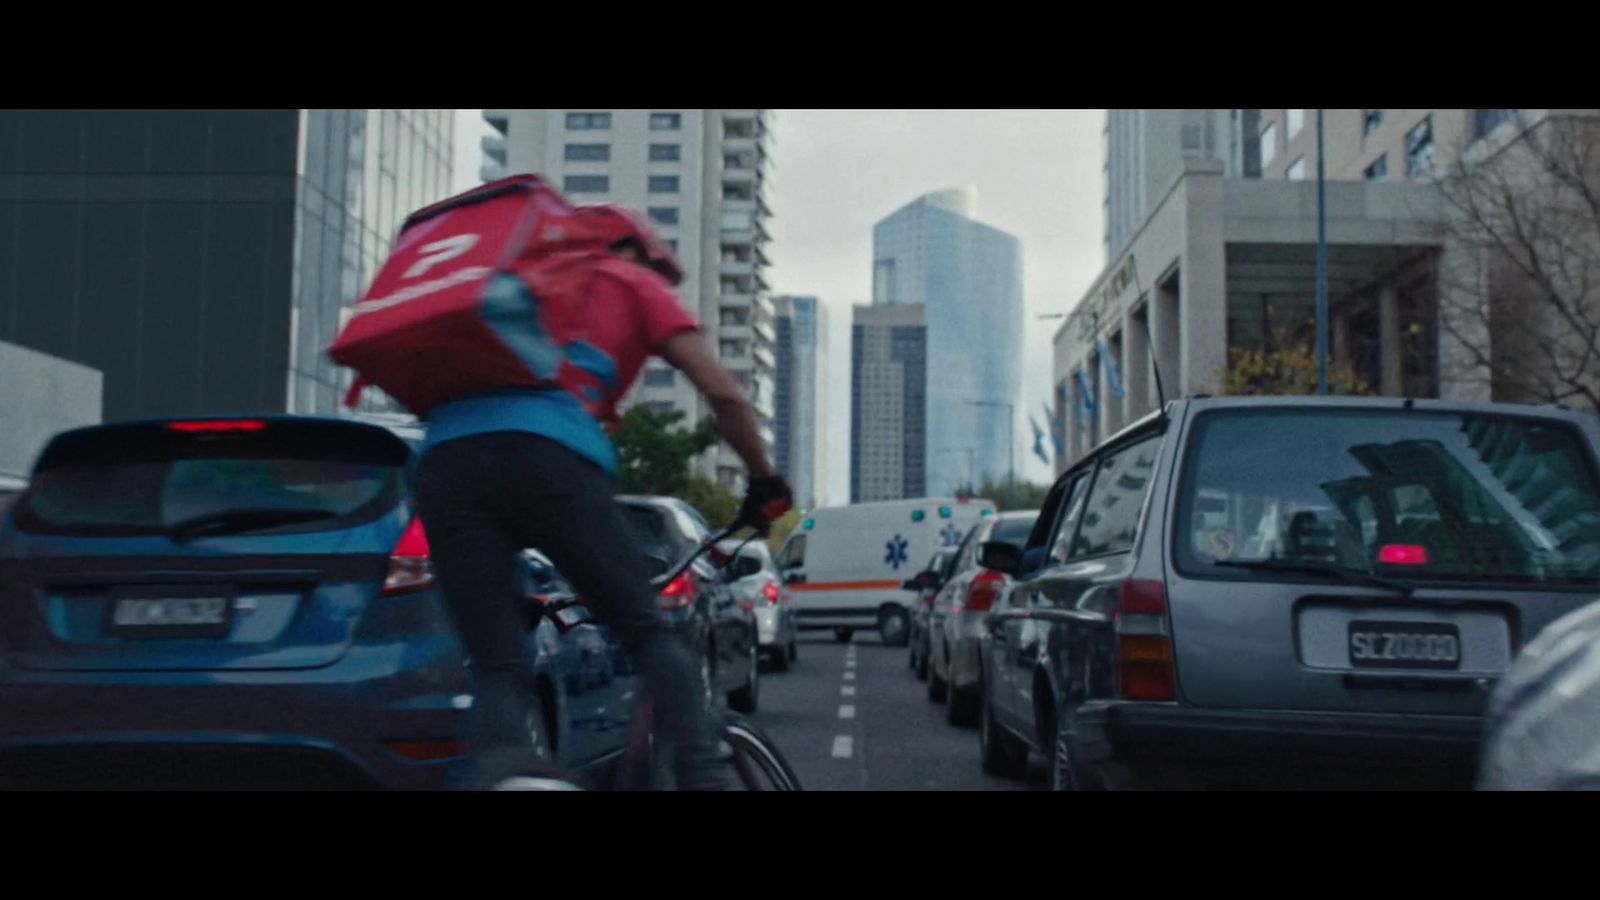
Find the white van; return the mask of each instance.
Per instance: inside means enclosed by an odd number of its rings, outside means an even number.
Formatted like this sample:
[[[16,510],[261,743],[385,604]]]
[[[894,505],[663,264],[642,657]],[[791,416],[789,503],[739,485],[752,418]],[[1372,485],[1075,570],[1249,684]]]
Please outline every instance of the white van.
[[[833,629],[837,640],[848,641],[856,628],[877,628],[885,644],[904,645],[909,633],[909,606],[915,595],[901,586],[940,548],[957,546],[974,524],[996,511],[993,502],[981,499],[929,498],[913,500],[887,501],[814,510],[788,538],[775,558],[792,595],[801,630]]]

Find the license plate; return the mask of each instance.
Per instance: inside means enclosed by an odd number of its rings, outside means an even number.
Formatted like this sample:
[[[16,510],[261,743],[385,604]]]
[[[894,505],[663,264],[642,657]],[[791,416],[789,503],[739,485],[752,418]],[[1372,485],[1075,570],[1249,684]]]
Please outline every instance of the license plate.
[[[1452,670],[1460,668],[1460,628],[1454,624],[1393,622],[1356,620],[1349,623],[1349,657],[1352,667],[1365,668],[1440,669]]]
[[[117,637],[150,639],[219,637],[228,634],[232,601],[227,595],[174,597],[159,596],[119,597],[112,602],[107,633]]]

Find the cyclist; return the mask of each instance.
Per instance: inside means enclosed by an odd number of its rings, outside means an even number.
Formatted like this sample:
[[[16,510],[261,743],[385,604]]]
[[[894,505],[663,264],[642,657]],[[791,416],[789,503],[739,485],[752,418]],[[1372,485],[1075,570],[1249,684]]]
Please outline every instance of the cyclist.
[[[517,774],[546,765],[534,752],[535,707],[524,637],[518,553],[536,547],[568,578],[602,623],[611,629],[641,675],[654,702],[658,745],[672,748],[673,769],[679,789],[712,790],[728,788],[728,770],[689,649],[660,614],[642,557],[632,544],[612,492],[618,458],[602,424],[615,420],[615,407],[649,356],[658,356],[682,372],[711,405],[717,431],[742,458],[750,478],[739,521],[762,532],[791,502],[791,491],[765,454],[755,417],[737,382],[714,358],[695,318],[684,309],[671,289],[683,276],[667,247],[637,214],[618,206],[582,207],[582,217],[612,253],[598,264],[583,297],[581,371],[563,372],[558,389],[501,390],[453,400],[428,411],[426,441],[417,475],[418,510],[426,528],[435,574],[474,670],[475,700],[468,740],[474,762],[473,785],[514,787]]]

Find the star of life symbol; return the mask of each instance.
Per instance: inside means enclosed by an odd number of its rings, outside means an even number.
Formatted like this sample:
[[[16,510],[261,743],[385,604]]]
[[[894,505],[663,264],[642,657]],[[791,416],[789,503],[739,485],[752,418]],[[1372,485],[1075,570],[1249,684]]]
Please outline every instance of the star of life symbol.
[[[896,570],[907,562],[907,542],[902,535],[896,534],[886,545],[886,553],[885,562]]]
[[[940,533],[942,545],[944,547],[954,547],[960,544],[961,536],[961,531],[952,523],[948,523]]]

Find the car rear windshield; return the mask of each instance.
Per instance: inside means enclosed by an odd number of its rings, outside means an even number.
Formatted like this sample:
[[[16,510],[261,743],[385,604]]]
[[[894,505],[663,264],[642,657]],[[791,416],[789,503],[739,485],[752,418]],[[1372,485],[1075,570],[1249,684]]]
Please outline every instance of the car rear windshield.
[[[1237,568],[1214,565],[1218,561],[1278,560],[1358,570],[1403,579],[1562,585],[1600,583],[1600,490],[1589,445],[1579,430],[1555,419],[1426,411],[1306,410],[1224,410],[1197,416],[1185,465],[1178,507],[1176,546],[1179,567],[1192,573],[1250,577]]]
[[[673,564],[688,552],[684,540],[675,531],[669,520],[668,511],[650,505],[625,503],[622,507],[624,523],[635,546],[642,554]]]
[[[86,535],[137,535],[167,533],[187,522],[227,518],[234,513],[265,516],[248,524],[251,534],[333,530],[378,517],[398,502],[409,452],[404,444],[381,428],[341,423],[271,423],[254,430],[180,431],[162,425],[116,426],[67,434],[52,443],[38,462],[30,488],[18,501],[16,523],[23,530],[39,533]]]

